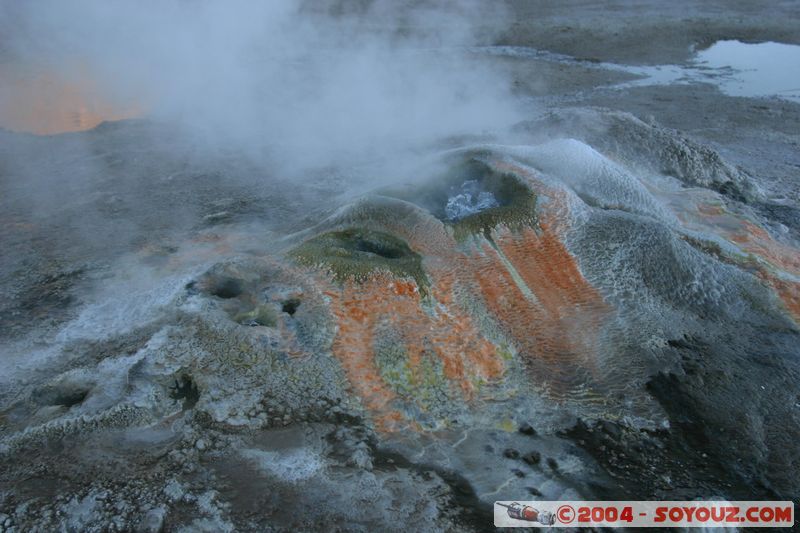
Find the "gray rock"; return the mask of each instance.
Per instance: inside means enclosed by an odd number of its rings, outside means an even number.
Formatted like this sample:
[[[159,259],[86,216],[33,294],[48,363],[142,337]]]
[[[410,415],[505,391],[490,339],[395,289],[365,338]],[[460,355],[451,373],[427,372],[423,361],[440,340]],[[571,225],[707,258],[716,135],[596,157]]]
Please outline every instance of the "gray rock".
[[[163,507],[148,510],[142,519],[137,530],[142,533],[159,533],[163,528],[164,522],[167,512]]]

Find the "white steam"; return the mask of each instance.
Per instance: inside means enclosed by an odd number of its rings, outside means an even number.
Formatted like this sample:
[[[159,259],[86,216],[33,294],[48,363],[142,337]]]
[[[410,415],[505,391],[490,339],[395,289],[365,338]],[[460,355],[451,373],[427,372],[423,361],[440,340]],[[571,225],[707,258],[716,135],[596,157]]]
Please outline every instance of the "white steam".
[[[338,2],[345,6],[359,5],[349,11],[289,0],[251,1],[169,0],[136,2],[79,0],[67,2],[52,0],[25,2],[1,2],[3,60],[55,70],[62,76],[88,76],[111,100],[139,106],[147,117],[177,125],[215,147],[236,150],[296,169],[343,162],[420,146],[448,136],[496,131],[512,123],[517,115],[505,76],[465,52],[465,47],[474,43],[476,22],[501,15],[471,2],[450,3],[447,9],[422,8],[417,1],[414,7],[399,8],[400,2]]]

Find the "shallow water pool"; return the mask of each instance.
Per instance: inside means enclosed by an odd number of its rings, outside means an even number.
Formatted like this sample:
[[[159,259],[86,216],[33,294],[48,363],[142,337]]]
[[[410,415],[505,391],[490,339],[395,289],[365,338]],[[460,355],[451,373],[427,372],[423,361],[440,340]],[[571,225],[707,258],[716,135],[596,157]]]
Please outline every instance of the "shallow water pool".
[[[722,91],[729,95],[753,97],[766,96],[775,96],[800,101],[800,46],[771,42],[751,44],[733,40],[719,41],[707,49],[699,51],[695,63],[698,69],[704,67],[717,70],[730,69],[730,74],[716,78],[716,82]]]

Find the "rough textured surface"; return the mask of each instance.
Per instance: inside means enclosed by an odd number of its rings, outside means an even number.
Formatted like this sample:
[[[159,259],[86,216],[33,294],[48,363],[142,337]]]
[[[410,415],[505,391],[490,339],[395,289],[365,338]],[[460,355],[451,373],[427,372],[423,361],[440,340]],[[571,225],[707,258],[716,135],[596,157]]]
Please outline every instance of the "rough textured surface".
[[[105,124],[81,133],[46,137],[0,132],[0,531],[490,531],[492,501],[508,499],[794,499],[800,494],[800,218],[799,105],[785,100],[724,97],[712,85],[614,86],[632,77],[585,60],[487,56],[516,77],[515,91],[531,104],[512,131],[453,139],[425,149],[403,179],[377,180],[379,165],[313,171],[301,182],[284,179],[236,154],[209,154],[180,142],[166,125],[139,119]],[[508,2],[508,13],[485,21],[477,44],[527,45],[580,58],[637,63],[684,62],[691,50],[721,38],[800,42],[796,6],[790,2],[568,2]],[[499,204],[456,221],[446,218],[447,199],[470,180]],[[358,13],[365,2],[334,2],[330,12]]]

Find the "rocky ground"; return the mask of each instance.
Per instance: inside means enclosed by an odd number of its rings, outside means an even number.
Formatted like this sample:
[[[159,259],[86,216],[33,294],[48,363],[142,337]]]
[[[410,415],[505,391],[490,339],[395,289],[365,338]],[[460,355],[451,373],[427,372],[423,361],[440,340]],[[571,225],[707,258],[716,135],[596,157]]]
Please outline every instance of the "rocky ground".
[[[685,64],[693,51],[721,39],[800,43],[800,13],[793,2],[507,2],[501,18],[487,20],[470,55],[506,70],[527,110],[510,132],[444,141],[415,162],[409,180],[375,183],[370,169],[319,168],[298,182],[232,154],[211,154],[182,140],[164,123],[142,119],[102,124],[93,130],[46,137],[0,131],[0,362],[0,531],[491,531],[493,501],[513,499],[793,499],[800,495],[800,251],[800,104],[785,99],[728,97],[712,84],[635,85],[636,75],[607,65]],[[455,218],[455,196],[469,190],[487,192],[494,201]],[[533,47],[559,57],[509,55],[494,46]]]

